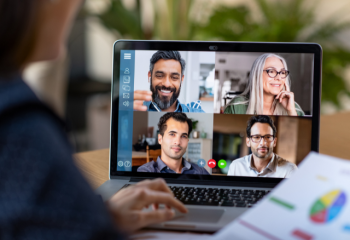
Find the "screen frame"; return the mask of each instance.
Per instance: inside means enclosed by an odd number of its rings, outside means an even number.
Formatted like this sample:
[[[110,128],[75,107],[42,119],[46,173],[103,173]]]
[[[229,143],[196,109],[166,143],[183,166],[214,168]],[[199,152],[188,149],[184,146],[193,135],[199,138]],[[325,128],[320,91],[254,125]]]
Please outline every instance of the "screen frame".
[[[121,50],[166,50],[189,51],[203,51],[226,52],[258,52],[265,53],[269,52],[276,53],[309,53],[314,54],[313,88],[312,97],[312,116],[307,117],[312,119],[311,140],[311,151],[319,152],[320,111],[321,91],[322,47],[316,43],[300,43],[254,42],[222,42],[200,41],[171,41],[119,40],[114,43],[113,50],[113,65],[111,99],[111,116],[110,149],[110,170],[109,168],[110,179],[119,178],[127,178],[148,179],[161,177],[169,181],[174,180],[181,182],[201,184],[232,185],[237,185],[241,183],[264,185],[276,185],[284,178],[268,178],[233,176],[218,176],[208,175],[151,173],[117,171],[117,155],[118,137],[116,132],[118,127],[118,118],[120,71],[120,58]]]

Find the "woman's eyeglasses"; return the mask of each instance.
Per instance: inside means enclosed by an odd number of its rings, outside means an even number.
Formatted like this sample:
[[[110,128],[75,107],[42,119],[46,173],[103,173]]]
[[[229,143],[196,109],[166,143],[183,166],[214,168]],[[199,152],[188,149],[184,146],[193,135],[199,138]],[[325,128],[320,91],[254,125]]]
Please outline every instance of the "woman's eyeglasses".
[[[265,69],[267,70],[263,70],[269,75],[269,77],[274,78],[279,74],[281,75],[279,76],[283,79],[285,78],[289,75],[289,71],[287,70],[282,70],[279,72],[275,69]]]

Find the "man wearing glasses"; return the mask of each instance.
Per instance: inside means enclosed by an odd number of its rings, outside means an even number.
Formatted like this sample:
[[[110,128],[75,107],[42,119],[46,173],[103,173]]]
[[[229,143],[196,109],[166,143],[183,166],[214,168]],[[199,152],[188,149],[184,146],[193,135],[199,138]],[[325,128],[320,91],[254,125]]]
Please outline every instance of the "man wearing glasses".
[[[288,178],[298,169],[296,165],[282,158],[273,152],[273,148],[275,147],[277,142],[276,133],[276,128],[271,118],[265,115],[256,115],[249,119],[246,131],[247,135],[246,142],[247,146],[251,148],[252,154],[240,158],[232,162],[229,167],[228,176],[246,176],[265,177]]]

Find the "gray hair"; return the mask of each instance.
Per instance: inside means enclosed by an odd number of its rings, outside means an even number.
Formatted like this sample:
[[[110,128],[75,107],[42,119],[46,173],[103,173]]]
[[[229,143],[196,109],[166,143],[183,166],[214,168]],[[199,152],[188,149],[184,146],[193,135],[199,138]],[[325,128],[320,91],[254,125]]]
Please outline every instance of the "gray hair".
[[[153,54],[150,60],[150,66],[149,71],[150,71],[152,75],[153,73],[154,66],[157,61],[161,59],[167,60],[171,60],[171,59],[175,60],[179,62],[181,66],[181,76],[185,75],[184,74],[186,62],[185,61],[181,56],[180,52],[176,51],[157,51],[157,52]]]
[[[254,62],[251,69],[247,85],[245,89],[242,94],[236,97],[243,97],[246,99],[243,101],[233,103],[234,98],[226,107],[229,105],[248,104],[248,108],[247,109],[246,114],[263,114],[263,72],[265,64],[267,58],[274,57],[280,59],[283,64],[285,69],[288,69],[287,64],[284,58],[278,55],[271,53],[265,53],[257,58]],[[273,115],[288,115],[288,113],[279,101],[275,99],[273,103],[274,109]],[[285,86],[290,90],[291,82],[289,74],[286,78],[285,83],[283,90],[286,90]],[[297,111],[302,111],[300,107],[296,104]]]

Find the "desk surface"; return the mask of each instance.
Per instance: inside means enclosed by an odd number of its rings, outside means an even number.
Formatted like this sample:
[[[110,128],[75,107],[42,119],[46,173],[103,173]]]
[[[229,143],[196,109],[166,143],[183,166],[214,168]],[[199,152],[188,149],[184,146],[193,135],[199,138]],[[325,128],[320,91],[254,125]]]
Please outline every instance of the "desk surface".
[[[349,151],[347,148],[350,142],[350,112],[345,112],[332,115],[321,116],[320,139],[320,153],[346,159],[350,159]],[[108,180],[109,162],[109,148],[100,150],[78,153],[74,155],[77,164],[83,174],[94,189],[98,188],[103,183]]]

